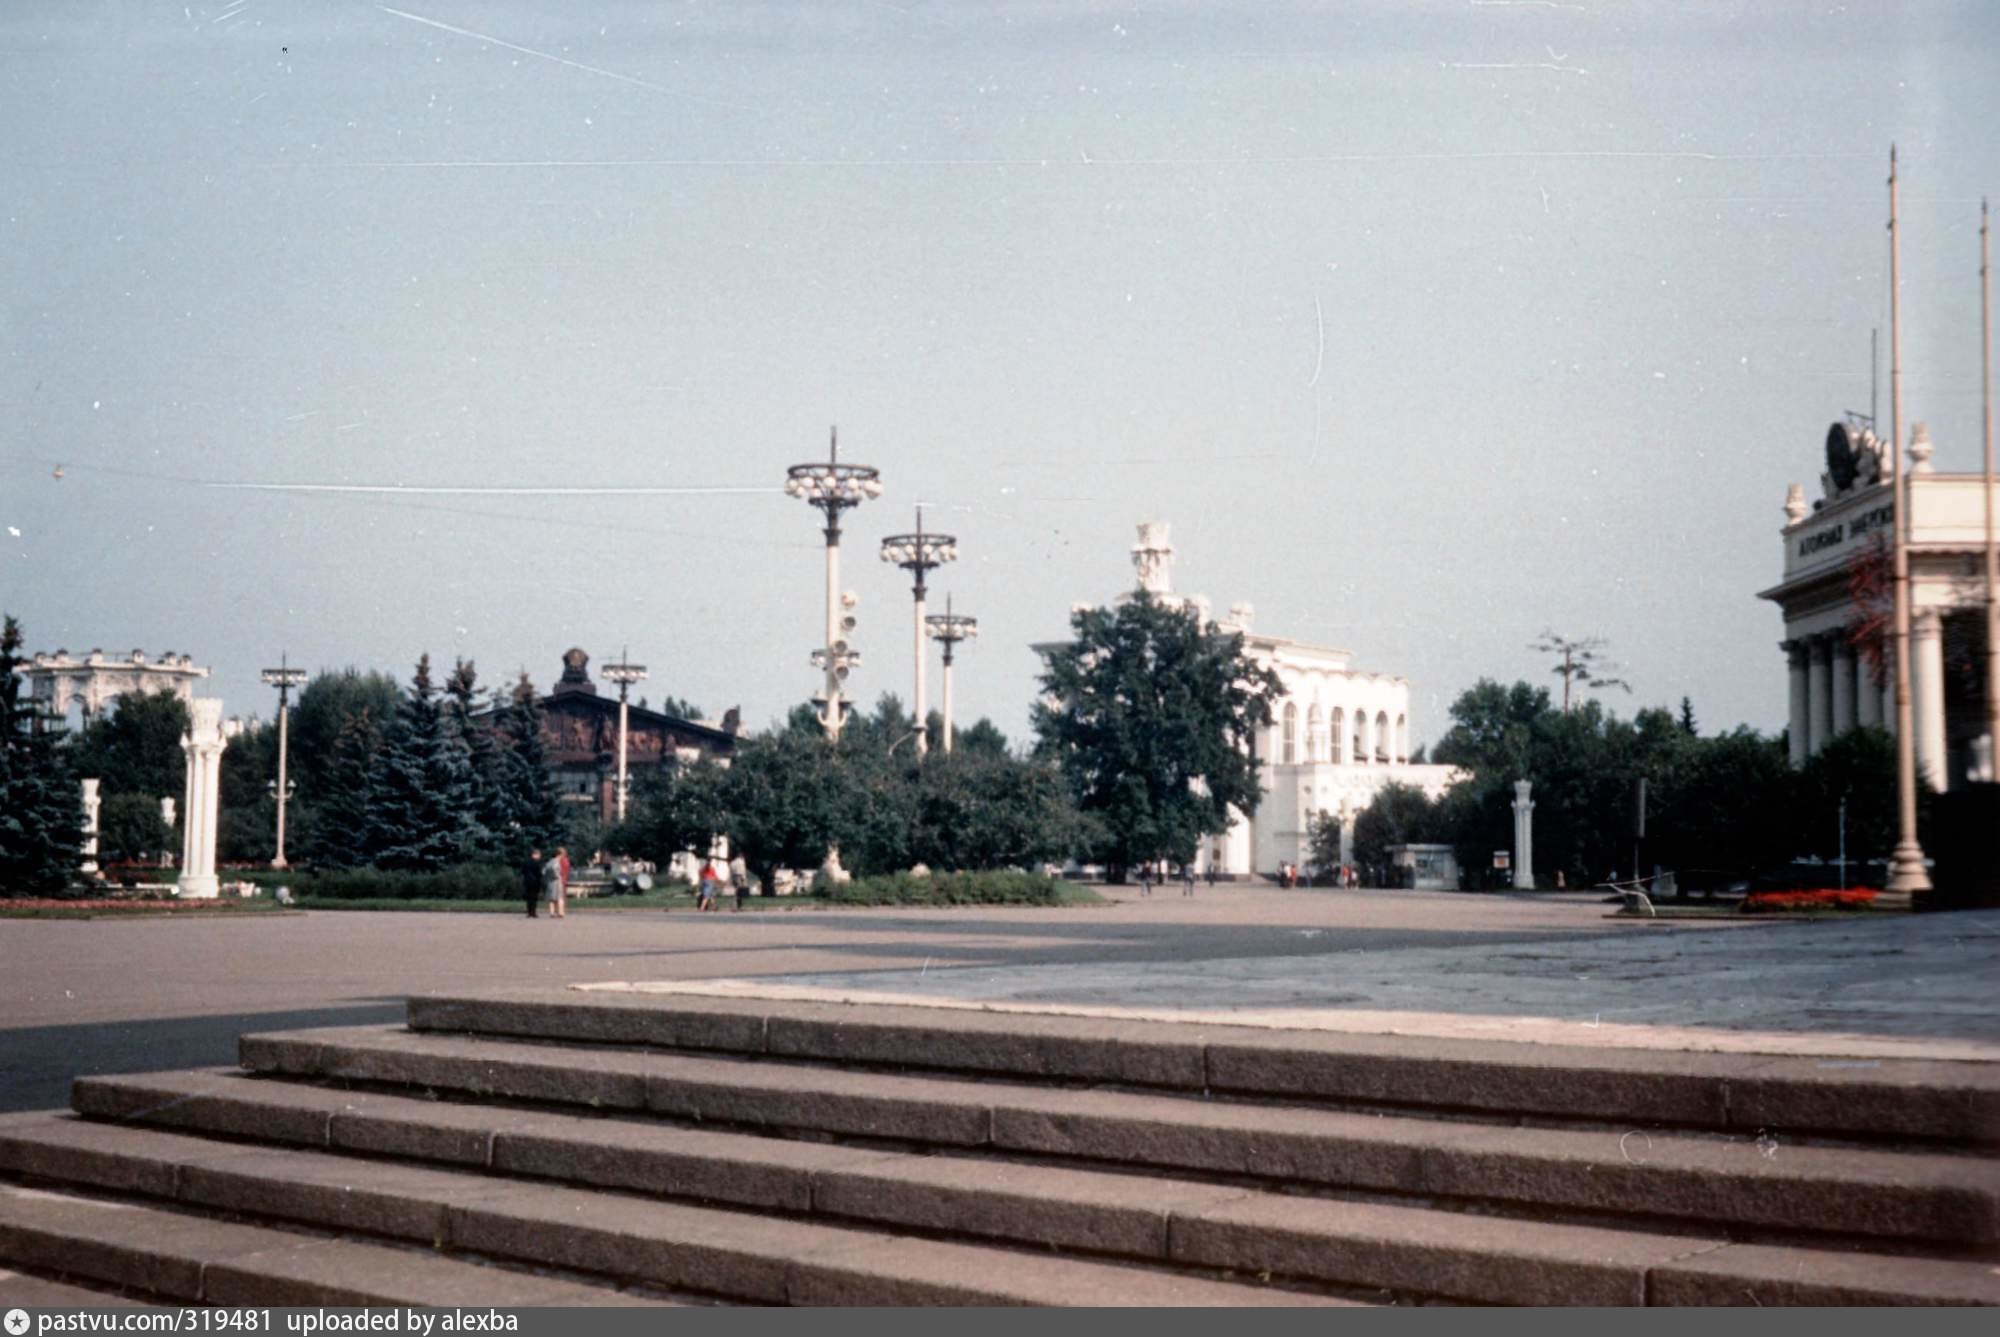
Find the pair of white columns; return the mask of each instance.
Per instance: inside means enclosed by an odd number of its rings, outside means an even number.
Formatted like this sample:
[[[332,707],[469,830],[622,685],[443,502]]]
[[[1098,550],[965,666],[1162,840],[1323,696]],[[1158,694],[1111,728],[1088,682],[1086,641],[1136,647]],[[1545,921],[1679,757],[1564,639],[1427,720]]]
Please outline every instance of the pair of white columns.
[[[222,700],[213,698],[196,698],[190,702],[190,729],[181,742],[187,761],[182,820],[184,837],[181,870],[177,894],[184,898],[216,898],[220,887],[214,866],[219,805],[219,763],[226,742],[222,729]]]
[[[1790,668],[1789,740],[1791,765],[1798,768],[1835,738],[1856,727],[1879,727],[1895,732],[1894,677],[1878,689],[1864,659],[1857,655],[1843,634],[1831,633],[1783,642]],[[1944,788],[1945,727],[1941,619],[1936,610],[1925,609],[1913,614],[1911,640],[1911,683],[1918,775],[1935,790]]]

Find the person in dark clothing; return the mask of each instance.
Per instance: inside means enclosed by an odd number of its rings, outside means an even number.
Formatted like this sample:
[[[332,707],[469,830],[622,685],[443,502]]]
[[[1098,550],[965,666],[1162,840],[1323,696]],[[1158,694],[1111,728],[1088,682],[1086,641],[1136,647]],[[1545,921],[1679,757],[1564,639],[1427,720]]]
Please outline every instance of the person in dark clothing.
[[[526,917],[537,917],[537,906],[543,895],[542,857],[539,849],[534,849],[520,866],[520,874],[523,894],[526,902]]]

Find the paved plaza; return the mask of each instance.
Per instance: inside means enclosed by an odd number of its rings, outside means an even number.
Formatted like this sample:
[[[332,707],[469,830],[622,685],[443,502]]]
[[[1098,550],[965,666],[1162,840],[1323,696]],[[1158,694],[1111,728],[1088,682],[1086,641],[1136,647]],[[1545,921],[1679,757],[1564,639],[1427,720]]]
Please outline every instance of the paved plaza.
[[[562,922],[513,916],[353,912],[85,921],[0,920],[8,1015],[0,1109],[63,1105],[72,1076],[230,1063],[241,1031],[397,1021],[409,993],[515,986],[590,984],[773,996],[833,997],[1126,1015],[1200,1017],[1288,1027],[1602,1045],[1792,1052],[1867,1060],[1888,1056],[2000,1059],[2000,912],[1795,923],[1700,921],[1667,924],[1611,919],[1599,898],[1279,890],[1260,886],[1140,895],[1119,887],[1103,907],[830,910],[805,904],[739,914],[584,911]]]

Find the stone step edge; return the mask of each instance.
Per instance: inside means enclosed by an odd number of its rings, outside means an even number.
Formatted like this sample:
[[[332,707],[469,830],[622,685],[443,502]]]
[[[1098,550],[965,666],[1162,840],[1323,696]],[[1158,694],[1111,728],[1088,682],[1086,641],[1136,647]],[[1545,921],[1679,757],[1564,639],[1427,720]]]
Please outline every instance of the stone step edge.
[[[1843,1059],[1629,1050],[1316,1032],[1276,1032],[1252,1027],[872,1005],[592,993],[564,989],[412,995],[405,1003],[410,1029],[709,1051],[1179,1089],[1572,1119],[1583,1109],[1597,1122],[1626,1120],[1733,1131],[1775,1130],[2000,1146],[2000,1065],[1945,1060]]]
[[[155,1119],[161,1127],[246,1136],[257,1126],[280,1143],[470,1167],[696,1201],[716,1201],[894,1229],[923,1229],[1143,1259],[1278,1273],[1339,1287],[1437,1295],[1477,1303],[1640,1303],[1650,1271],[1629,1261],[1689,1257],[1722,1248],[1721,1240],[1481,1216],[1378,1203],[1344,1203],[1199,1183],[857,1149],[549,1113],[453,1106],[451,1138],[429,1143],[413,1133],[443,1113],[433,1101],[268,1083],[225,1068],[193,1073],[90,1079],[78,1082],[78,1111],[104,1119]],[[1735,1245],[1699,1266],[1710,1271],[1744,1257],[1778,1258],[1794,1288],[1821,1282],[1871,1256],[1880,1270],[1919,1267],[1909,1259],[1767,1244]],[[2000,1302],[2000,1286],[1987,1262],[1922,1262],[1924,1293]],[[1850,1303],[1885,1303],[1894,1286],[1847,1281],[1838,1291]],[[1058,1201],[1024,1201],[1021,1185],[993,1185],[1014,1170],[1057,1183],[1029,1186]],[[663,1152],[677,1163],[662,1172]]]
[[[1632,1303],[1643,1293],[1643,1270],[1598,1268],[1591,1259],[1716,1248],[1724,1241],[1573,1224],[1472,1217],[1438,1208],[1292,1197],[1240,1187],[1015,1163],[782,1142],[747,1134],[661,1128],[564,1114],[494,1111],[478,1159],[479,1138],[429,1144],[411,1130],[439,1113],[435,1102],[372,1094],[351,1101],[329,1088],[290,1088],[282,1106],[257,1105],[264,1082],[225,1071],[79,1080],[74,1105],[86,1117],[216,1135],[248,1136],[260,1122],[271,1144],[412,1159],[697,1202],[719,1202],[840,1223],[1003,1241],[1018,1247],[1059,1247],[1165,1265],[1249,1267],[1261,1238],[1257,1222],[1318,1216],[1326,1246],[1367,1260],[1368,1273],[1342,1272],[1309,1255],[1292,1275],[1313,1283],[1503,1303]],[[1408,1254],[1445,1258],[1466,1289],[1439,1291],[1410,1269]],[[1561,1295],[1515,1283],[1513,1263],[1526,1261],[1537,1279],[1589,1277]],[[1501,1233],[1483,1247],[1439,1245],[1456,1231]],[[997,1182],[1009,1177],[1047,1182],[1040,1197]],[[679,1163],[666,1173],[639,1173],[665,1156]],[[1344,1216],[1357,1218],[1342,1229],[1324,1224]],[[1227,1248],[1200,1242],[1228,1236]],[[459,1152],[457,1161],[426,1152]]]
[[[781,1089],[770,1082],[773,1071],[737,1060],[640,1053],[575,1055],[558,1047],[407,1032],[393,1027],[351,1027],[242,1037],[243,1066],[270,1074],[460,1091],[469,1095],[654,1113],[696,1121],[952,1146],[975,1146],[1040,1156],[1313,1182],[1410,1196],[1507,1201],[1630,1218],[1641,1201],[1645,1224],[1691,1220],[1833,1235],[1987,1243],[2000,1238],[2000,1161],[1801,1147],[1782,1160],[1738,1144],[1644,1137],[1635,1155],[1621,1137],[1245,1106],[1263,1131],[1244,1128],[1244,1109],[1183,1098],[872,1076],[865,1094],[839,1090],[843,1074],[787,1067]],[[1729,1161],[1727,1175],[1699,1163]]]
[[[619,1288],[552,1278],[433,1254],[417,1249],[221,1219],[206,1213],[0,1183],[0,1260],[62,1277],[118,1289],[150,1299],[223,1305],[324,1306],[424,1304],[434,1288],[455,1293],[457,1302],[499,1306],[541,1305],[666,1304],[669,1300],[626,1296]]]
[[[461,1256],[550,1264],[605,1278],[710,1294],[756,1303],[985,1304],[1143,1303],[1216,1304],[1342,1305],[1356,1303],[1325,1292],[1256,1285],[1141,1264],[1055,1258],[1042,1252],[911,1236],[438,1169],[372,1161],[296,1148],[283,1150],[89,1122],[57,1111],[32,1116],[0,1116],[0,1140],[9,1173],[146,1195],[194,1213],[215,1212],[420,1243]],[[80,1145],[74,1139],[111,1133],[175,1144],[159,1154]],[[259,1161],[283,1160],[287,1173],[259,1175]],[[796,1293],[802,1274],[808,1295]]]

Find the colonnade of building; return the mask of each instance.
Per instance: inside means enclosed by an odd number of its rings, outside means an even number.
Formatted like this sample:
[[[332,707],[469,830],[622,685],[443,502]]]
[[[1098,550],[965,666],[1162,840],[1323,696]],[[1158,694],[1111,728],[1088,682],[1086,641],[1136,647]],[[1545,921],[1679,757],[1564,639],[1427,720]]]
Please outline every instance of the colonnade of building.
[[[1844,633],[1838,631],[1783,641],[1790,670],[1789,742],[1791,763],[1798,768],[1838,736],[1857,727],[1878,727],[1894,733],[1896,722],[1893,676],[1878,688],[1865,658],[1857,654]],[[1934,789],[1944,788],[1946,745],[1942,617],[1936,609],[1913,610],[1911,621],[1911,699],[1917,774]]]
[[[1317,705],[1310,706],[1306,714],[1302,752],[1299,734],[1299,714],[1296,704],[1289,702],[1282,708],[1276,762],[1284,765],[1329,762],[1333,764],[1407,764],[1409,759],[1409,731],[1406,714],[1398,713],[1392,721],[1387,711],[1376,711],[1372,717],[1367,710],[1335,708],[1325,717]]]

